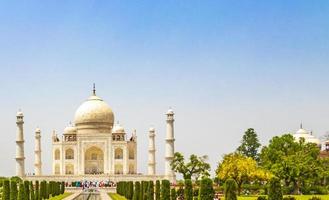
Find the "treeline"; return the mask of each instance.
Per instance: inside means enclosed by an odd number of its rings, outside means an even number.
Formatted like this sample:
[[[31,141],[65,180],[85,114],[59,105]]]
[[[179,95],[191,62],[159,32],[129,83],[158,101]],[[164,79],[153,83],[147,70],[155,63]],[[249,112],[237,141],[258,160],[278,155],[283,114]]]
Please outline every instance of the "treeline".
[[[64,193],[65,189],[65,184],[64,182],[60,182],[50,181],[49,182],[43,181],[40,182],[35,180],[34,185],[32,181],[22,181],[21,179],[17,178],[13,178],[11,179],[7,179],[0,181],[0,187],[2,187],[2,193],[0,198],[3,200],[37,200],[48,199],[51,197],[53,197]]]
[[[139,181],[135,182],[131,181],[125,182],[127,181],[118,182],[116,190],[118,194],[123,196],[129,200],[176,200],[177,198],[189,200],[197,199],[200,200],[213,200],[214,196],[213,182],[210,178],[205,178],[201,180],[199,189],[197,191],[193,189],[192,181],[188,179],[184,181],[184,188],[179,188],[171,187],[169,180],[162,180],[161,182],[158,180],[154,182],[152,181],[143,181],[139,182]]]

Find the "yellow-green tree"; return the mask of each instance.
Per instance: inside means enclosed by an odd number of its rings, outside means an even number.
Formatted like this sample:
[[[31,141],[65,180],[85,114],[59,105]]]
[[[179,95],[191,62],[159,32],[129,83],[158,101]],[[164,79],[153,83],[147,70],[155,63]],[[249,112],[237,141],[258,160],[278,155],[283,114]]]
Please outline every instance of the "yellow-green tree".
[[[250,157],[247,157],[242,155],[238,153],[231,153],[224,156],[222,162],[219,163],[217,168],[216,173],[219,179],[224,180],[224,181],[230,178],[235,180],[238,186],[238,191],[240,192],[241,191],[241,187],[243,183],[257,180],[260,181],[265,181],[269,180],[272,176],[269,172],[263,169],[258,166],[256,161]]]

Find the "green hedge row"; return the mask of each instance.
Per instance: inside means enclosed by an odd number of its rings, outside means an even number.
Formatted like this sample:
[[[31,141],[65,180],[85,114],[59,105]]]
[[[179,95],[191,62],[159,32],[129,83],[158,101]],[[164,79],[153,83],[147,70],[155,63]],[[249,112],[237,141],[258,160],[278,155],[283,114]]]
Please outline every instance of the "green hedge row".
[[[14,179],[9,180],[7,179],[2,182],[3,187],[2,192],[2,200],[36,200],[49,199],[49,197],[53,197],[64,193],[65,189],[65,185],[64,182],[60,182],[50,181],[51,182],[42,181],[39,185],[39,181],[36,181],[34,185],[32,181],[23,181],[15,179]]]

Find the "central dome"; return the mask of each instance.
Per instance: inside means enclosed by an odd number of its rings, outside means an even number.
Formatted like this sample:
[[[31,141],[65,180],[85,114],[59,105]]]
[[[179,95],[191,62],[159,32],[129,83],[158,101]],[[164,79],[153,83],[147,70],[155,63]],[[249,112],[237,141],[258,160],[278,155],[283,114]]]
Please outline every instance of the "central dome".
[[[94,128],[91,126],[100,126],[108,128],[112,128],[114,120],[114,115],[111,109],[102,99],[95,95],[95,93],[85,101],[76,111],[74,121],[77,128],[84,126],[89,126],[87,127]]]

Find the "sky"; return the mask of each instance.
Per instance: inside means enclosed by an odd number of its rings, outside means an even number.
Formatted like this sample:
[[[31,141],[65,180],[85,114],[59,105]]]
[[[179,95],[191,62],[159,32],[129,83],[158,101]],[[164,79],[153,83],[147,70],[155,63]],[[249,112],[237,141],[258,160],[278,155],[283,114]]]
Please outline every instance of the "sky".
[[[77,108],[92,93],[92,83],[96,84],[97,95],[104,99],[111,107],[117,120],[123,125],[129,136],[135,128],[138,136],[138,172],[147,173],[147,162],[148,130],[152,125],[156,130],[156,147],[157,173],[164,174],[165,113],[170,106],[175,112],[175,149],[187,157],[192,154],[208,155],[213,172],[224,154],[234,151],[238,146],[245,130],[251,127],[255,129],[262,145],[266,145],[273,136],[295,132],[302,121],[305,129],[312,131],[318,138],[329,132],[329,2],[325,0],[313,1],[302,0],[282,1],[241,0],[237,1],[186,0],[146,1],[29,1],[0,1],[0,137],[0,176],[10,176],[15,174],[15,159],[16,112],[21,109],[24,114],[26,172],[33,172],[34,131],[38,126],[42,132],[42,157],[44,174],[51,174],[51,134],[54,129],[60,134],[73,118]]]

